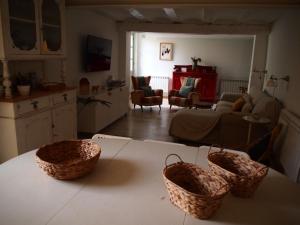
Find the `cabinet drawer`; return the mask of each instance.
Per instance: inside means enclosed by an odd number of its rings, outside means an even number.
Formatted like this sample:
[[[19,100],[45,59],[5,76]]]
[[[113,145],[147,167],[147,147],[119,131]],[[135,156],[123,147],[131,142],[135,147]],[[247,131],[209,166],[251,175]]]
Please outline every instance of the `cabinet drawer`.
[[[40,97],[42,98],[37,98],[24,101],[18,102],[15,106],[15,111],[17,116],[18,116],[31,112],[38,110],[44,109],[50,107],[50,98],[48,97]]]
[[[76,94],[76,93],[73,89],[72,91],[68,91],[60,93],[53,95],[53,104],[55,105],[63,103],[71,103],[75,102]]]

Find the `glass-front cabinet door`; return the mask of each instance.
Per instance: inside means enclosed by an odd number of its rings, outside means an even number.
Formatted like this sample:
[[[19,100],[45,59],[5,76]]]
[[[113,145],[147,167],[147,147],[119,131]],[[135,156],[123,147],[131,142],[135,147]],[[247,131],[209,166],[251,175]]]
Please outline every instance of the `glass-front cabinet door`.
[[[6,49],[9,54],[40,54],[39,26],[38,19],[38,4],[37,0],[8,0],[4,2],[4,6],[7,10],[4,11],[7,13],[6,17],[6,38],[7,42]]]
[[[63,25],[62,20],[63,14],[62,9],[63,11],[63,1],[57,0],[40,0],[41,22],[41,54],[61,54],[63,50]]]

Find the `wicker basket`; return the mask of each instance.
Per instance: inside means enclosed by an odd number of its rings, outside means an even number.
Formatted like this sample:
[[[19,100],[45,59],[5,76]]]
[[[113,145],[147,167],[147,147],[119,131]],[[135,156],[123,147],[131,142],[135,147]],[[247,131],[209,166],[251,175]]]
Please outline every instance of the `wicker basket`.
[[[193,164],[188,163],[184,163],[178,155],[174,154],[171,154],[167,156],[165,163],[165,167],[163,171],[163,175],[166,186],[170,197],[170,201],[185,212],[197,218],[202,219],[206,219],[212,216],[220,206],[222,202],[223,197],[228,193],[230,188],[227,182],[222,178],[218,176],[211,175],[197,166]],[[167,166],[167,161],[170,156],[177,156],[181,161]]]
[[[69,141],[65,141],[59,142],[41,147],[36,153],[36,160],[39,166],[49,175],[57,179],[66,180],[74,179],[82,176],[88,173],[93,169],[99,158],[101,151],[99,146],[95,143],[90,142],[88,141],[73,140]]]
[[[231,186],[231,193],[236,196],[245,198],[250,197],[253,195],[259,184],[266,175],[267,175],[268,169],[267,167],[241,155],[230,152],[225,151],[221,150],[222,151],[214,152],[209,151],[208,156],[208,162],[210,170],[216,175],[222,176]]]

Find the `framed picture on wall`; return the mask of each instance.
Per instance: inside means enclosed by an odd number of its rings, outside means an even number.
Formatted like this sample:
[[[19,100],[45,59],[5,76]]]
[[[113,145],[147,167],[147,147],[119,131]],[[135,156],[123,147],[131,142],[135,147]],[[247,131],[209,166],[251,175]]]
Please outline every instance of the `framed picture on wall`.
[[[166,60],[170,61],[173,60],[173,43],[160,43],[160,60]]]

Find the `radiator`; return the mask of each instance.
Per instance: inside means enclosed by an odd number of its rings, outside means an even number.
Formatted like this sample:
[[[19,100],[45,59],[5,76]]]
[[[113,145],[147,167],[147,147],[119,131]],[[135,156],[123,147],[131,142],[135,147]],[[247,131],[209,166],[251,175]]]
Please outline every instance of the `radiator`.
[[[223,92],[238,93],[243,93],[247,91],[248,85],[248,81],[246,80],[235,80],[221,79],[220,82],[219,90],[219,94],[220,96]]]
[[[162,89],[165,97],[166,96],[168,95],[169,83],[170,78],[166,76],[151,76],[150,84],[153,90],[154,89]]]

